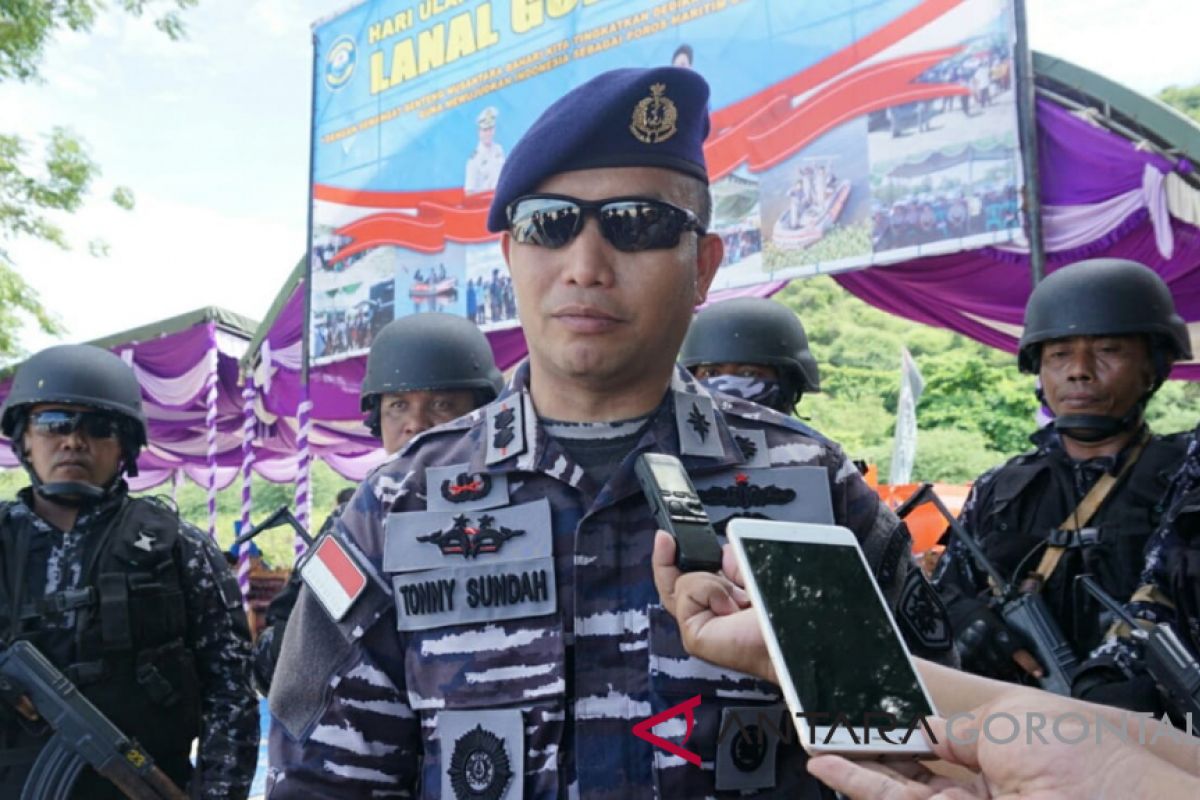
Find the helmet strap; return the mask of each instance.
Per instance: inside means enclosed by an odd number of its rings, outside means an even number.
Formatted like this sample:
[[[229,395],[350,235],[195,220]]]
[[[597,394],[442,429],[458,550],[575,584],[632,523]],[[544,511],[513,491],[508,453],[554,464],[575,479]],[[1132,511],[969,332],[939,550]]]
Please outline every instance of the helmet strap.
[[[1080,414],[1057,416],[1052,423],[1055,430],[1062,435],[1086,444],[1094,444],[1119,435],[1125,432],[1135,430],[1141,423],[1149,393],[1141,399],[1124,415],[1119,418],[1105,415]]]

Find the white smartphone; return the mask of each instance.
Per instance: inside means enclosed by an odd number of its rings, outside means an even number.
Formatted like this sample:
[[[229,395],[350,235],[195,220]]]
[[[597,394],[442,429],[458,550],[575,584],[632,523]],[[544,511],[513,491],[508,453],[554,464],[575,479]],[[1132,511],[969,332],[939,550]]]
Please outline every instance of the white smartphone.
[[[736,518],[729,523],[727,531],[761,627],[778,678],[802,745],[811,753],[836,753],[850,757],[900,756],[916,758],[933,755],[922,733],[925,719],[934,715],[934,706],[852,531],[839,526]]]

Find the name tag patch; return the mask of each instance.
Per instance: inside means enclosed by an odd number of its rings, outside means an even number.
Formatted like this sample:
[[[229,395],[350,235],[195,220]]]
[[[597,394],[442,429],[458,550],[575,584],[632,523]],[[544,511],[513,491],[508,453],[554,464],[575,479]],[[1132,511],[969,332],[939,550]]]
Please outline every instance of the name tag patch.
[[[555,613],[557,605],[556,583],[553,557],[545,557],[493,564],[452,567],[395,575],[393,579],[398,630],[417,631],[447,626],[533,617]]]

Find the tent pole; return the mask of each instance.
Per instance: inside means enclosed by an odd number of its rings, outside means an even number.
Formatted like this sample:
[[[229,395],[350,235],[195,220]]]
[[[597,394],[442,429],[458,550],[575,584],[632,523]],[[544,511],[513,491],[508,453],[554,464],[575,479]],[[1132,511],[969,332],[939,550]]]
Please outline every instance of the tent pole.
[[[313,207],[315,176],[315,151],[317,143],[316,124],[317,111],[316,102],[319,76],[318,41],[315,31],[312,38],[312,64],[309,186],[305,253],[305,294],[302,345],[301,372],[301,397],[297,412],[299,460],[295,494],[296,516],[305,527],[312,526],[309,519],[311,510],[309,439],[312,405],[310,399],[311,317],[312,312],[314,215]],[[298,557],[306,548],[304,541],[298,535],[293,546]]]
[[[253,443],[256,427],[255,404],[255,392],[253,374],[248,369],[244,374],[244,382],[242,394],[243,408],[241,484],[241,515],[239,533],[251,529],[252,494],[251,482],[254,457]],[[244,542],[237,554],[237,582],[242,595],[244,608],[249,612],[250,570],[250,542]]]
[[[215,541],[217,534],[217,417],[219,356],[217,347],[215,323],[209,322],[209,338],[208,369],[205,398],[206,410],[206,440],[208,533]]]
[[[1028,38],[1025,0],[1013,0],[1015,21],[1015,80],[1019,136],[1024,177],[1023,196],[1023,208],[1030,255],[1031,286],[1036,286],[1045,275],[1045,258],[1042,222],[1041,189],[1037,142],[1035,78]]]

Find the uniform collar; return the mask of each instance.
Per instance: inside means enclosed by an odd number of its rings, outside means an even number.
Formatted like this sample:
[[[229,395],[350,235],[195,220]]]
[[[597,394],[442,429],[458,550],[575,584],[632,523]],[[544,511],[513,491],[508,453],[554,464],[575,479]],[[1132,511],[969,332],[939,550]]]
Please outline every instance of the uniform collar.
[[[527,360],[520,364],[499,397],[485,408],[478,422],[479,442],[471,462],[472,469],[482,472],[535,471],[546,472],[572,485],[580,484],[583,472],[541,426],[529,392],[529,364]],[[636,448],[677,455],[689,469],[710,470],[747,462],[713,396],[682,367],[676,367],[663,400],[651,415],[645,431]]]

